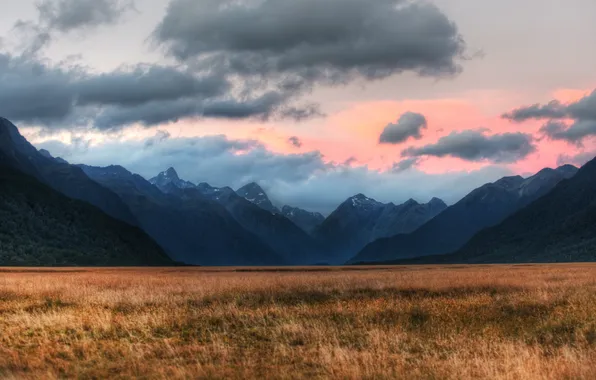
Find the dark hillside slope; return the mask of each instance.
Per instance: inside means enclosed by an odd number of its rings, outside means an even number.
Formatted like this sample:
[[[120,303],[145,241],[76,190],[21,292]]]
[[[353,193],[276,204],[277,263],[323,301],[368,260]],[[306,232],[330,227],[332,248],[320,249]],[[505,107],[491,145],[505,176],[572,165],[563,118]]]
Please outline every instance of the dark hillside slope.
[[[139,225],[130,210],[118,196],[89,178],[81,169],[62,160],[53,158],[39,151],[28,142],[19,132],[16,126],[6,119],[0,117],[0,151],[4,156],[4,164],[35,178],[54,189],[69,197],[87,202],[99,208],[109,215],[133,225]]]
[[[43,184],[37,180],[5,165],[0,165],[0,265],[42,266],[123,266],[170,265],[174,264],[157,244],[141,230],[107,215],[97,208],[82,201],[71,199]],[[0,164],[10,160],[0,153]]]
[[[495,263],[530,262],[549,262],[596,261],[596,160],[593,160],[580,169],[573,178],[563,181],[551,192],[513,215],[497,226],[482,231],[469,241],[460,251],[450,255],[428,259],[444,262]]]

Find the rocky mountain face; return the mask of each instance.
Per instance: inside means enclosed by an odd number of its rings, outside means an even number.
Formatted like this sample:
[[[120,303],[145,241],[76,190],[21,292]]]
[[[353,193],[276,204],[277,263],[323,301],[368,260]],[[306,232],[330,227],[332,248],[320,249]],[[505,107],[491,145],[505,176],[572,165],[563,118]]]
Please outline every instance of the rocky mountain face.
[[[439,255],[453,252],[459,249],[475,234],[485,228],[493,226],[501,222],[507,217],[551,191],[560,181],[570,178],[577,172],[577,168],[567,165],[556,169],[544,169],[535,175],[525,179],[520,176],[505,177],[493,183],[487,184],[473,191],[461,200],[410,234],[401,234],[388,238],[380,239],[368,245],[356,256],[349,262],[377,262],[431,255]]]
[[[255,235],[243,228],[227,211],[221,204],[204,197],[185,198],[164,192],[141,177],[130,172],[120,166],[112,166],[104,168],[85,166],[81,166],[85,173],[99,183],[117,193],[127,204],[134,213],[142,228],[150,235],[176,260],[189,264],[224,266],[235,265],[281,265],[289,264],[270,247]],[[166,190],[175,183],[182,183],[171,174],[172,184],[162,184],[162,188]],[[184,189],[193,190],[185,185]]]
[[[282,208],[281,213],[284,216],[295,224],[309,234],[312,234],[317,227],[322,224],[325,219],[323,215],[317,212],[311,212],[295,207],[287,206],[287,205]]]
[[[178,174],[174,168],[171,167],[165,171],[160,173],[155,177],[149,180],[150,183],[154,185],[163,190],[167,186],[171,184],[175,185],[178,188],[194,188],[195,186],[193,183],[186,181],[181,180],[178,175]]]
[[[264,191],[257,185],[253,184],[246,187],[248,192],[240,192],[245,195],[252,194],[248,199],[238,194],[229,188],[216,188],[204,183],[194,187],[178,187],[178,181],[171,181],[161,189],[169,194],[185,200],[208,199],[218,203],[223,206],[234,219],[246,230],[258,237],[288,263],[296,265],[303,265],[314,264],[326,258],[323,246],[294,223],[279,212],[271,212],[272,208],[266,205],[272,205]]]
[[[428,204],[421,204],[412,199],[400,205],[388,204],[378,219],[372,233],[371,242],[380,238],[390,237],[402,233],[409,233],[415,230],[428,221],[433,218],[447,208],[447,205],[441,200],[437,198],[433,198]]]
[[[242,187],[236,191],[237,194],[247,200],[263,209],[273,213],[279,214],[280,210],[272,204],[272,203],[265,192],[258,184],[253,182]]]
[[[392,236],[400,233],[412,231],[434,217],[447,206],[441,200],[433,199],[429,204],[420,204],[412,200],[400,205],[384,204],[362,194],[358,194],[346,200],[319,226],[314,231],[314,236],[325,243],[335,263],[343,263],[365,246],[379,237]]]

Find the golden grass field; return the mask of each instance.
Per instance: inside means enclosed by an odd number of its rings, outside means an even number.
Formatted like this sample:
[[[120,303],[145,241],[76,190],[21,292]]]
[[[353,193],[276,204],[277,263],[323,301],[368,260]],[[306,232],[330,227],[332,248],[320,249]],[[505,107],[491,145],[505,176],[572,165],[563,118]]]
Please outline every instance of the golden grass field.
[[[471,266],[444,266],[295,269],[291,271],[175,268],[165,269],[0,269],[0,378],[298,378],[529,379],[596,379],[596,266],[587,264],[567,265]]]

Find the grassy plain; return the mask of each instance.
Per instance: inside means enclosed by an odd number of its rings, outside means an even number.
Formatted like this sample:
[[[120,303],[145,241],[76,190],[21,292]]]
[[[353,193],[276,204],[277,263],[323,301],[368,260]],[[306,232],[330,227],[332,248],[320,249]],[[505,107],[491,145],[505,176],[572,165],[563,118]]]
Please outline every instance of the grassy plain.
[[[294,378],[535,379],[595,379],[596,371],[596,265],[564,265],[371,267],[365,268],[308,268],[291,270],[166,268],[144,269],[30,269],[0,268],[0,378]]]

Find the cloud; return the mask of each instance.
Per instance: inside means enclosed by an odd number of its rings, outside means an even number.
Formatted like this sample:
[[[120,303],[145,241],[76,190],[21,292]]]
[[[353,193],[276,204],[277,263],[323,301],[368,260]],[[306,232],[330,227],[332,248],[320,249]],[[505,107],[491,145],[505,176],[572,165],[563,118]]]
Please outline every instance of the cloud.
[[[158,130],[155,136],[146,139],[144,145],[145,149],[153,147],[153,146],[162,142],[170,138],[171,134],[167,131]]]
[[[583,140],[588,137],[596,136],[596,120],[579,120],[569,125],[563,122],[552,120],[546,123],[539,131],[552,140],[561,140],[581,147]]]
[[[281,110],[281,114],[282,118],[291,119],[297,121],[301,121],[317,117],[321,117],[326,115],[320,110],[320,106],[317,104],[308,104],[301,107],[290,106],[285,108]]]
[[[283,110],[284,96],[278,93],[271,92],[254,99],[241,100],[227,97],[209,99],[195,98],[185,98],[167,101],[152,101],[129,107],[109,107],[100,112],[95,119],[95,128],[102,130],[115,130],[127,125],[138,124],[149,127],[172,122],[176,122],[181,119],[192,118],[248,119],[253,118],[265,120],[274,115],[278,115],[278,110]]]
[[[409,158],[402,160],[399,162],[394,163],[392,167],[392,171],[396,173],[402,172],[413,168],[419,163],[420,159],[417,157],[411,157],[413,158]]]
[[[42,58],[41,51],[58,32],[64,34],[117,23],[134,6],[131,0],[42,0],[38,5],[39,21],[20,22],[23,30],[30,34],[30,44],[20,55],[0,54],[0,99],[13,98],[0,104],[0,113],[15,122],[41,126],[48,128],[118,130],[130,125],[152,126],[197,118],[253,119],[261,120],[284,119],[299,121],[324,115],[318,104],[301,104],[301,98],[316,85],[346,83],[357,78],[372,80],[407,71],[429,76],[442,77],[457,74],[466,48],[455,24],[436,7],[426,2],[416,3],[404,0],[379,0],[372,3],[366,0],[244,0],[172,0],[163,19],[153,33],[152,39],[179,60],[177,65],[138,64],[99,74],[75,65],[54,64]]]
[[[23,56],[17,57],[6,54],[0,54],[0,115],[17,122],[24,122],[28,124],[52,125],[70,118],[74,112],[76,93],[73,85],[80,76],[76,69],[47,65],[43,62]]]
[[[592,93],[584,97],[577,101],[569,104],[567,107],[568,112],[571,118],[578,120],[589,120],[596,121],[596,89]]]
[[[293,146],[297,148],[301,148],[302,146],[303,145],[301,140],[297,136],[293,136],[289,138],[288,137],[288,142]]]
[[[574,102],[563,104],[558,101],[554,100],[545,105],[536,104],[531,106],[519,108],[509,113],[503,115],[503,117],[519,122],[531,119],[550,119],[543,126],[540,131],[547,137],[552,140],[561,140],[576,145],[581,146],[584,139],[591,137],[596,135],[596,89],[593,92]],[[562,120],[569,119],[571,123]]]
[[[423,114],[409,112],[405,112],[395,124],[388,124],[380,136],[379,143],[388,144],[397,144],[402,143],[411,138],[418,140],[422,138],[422,130],[427,128],[427,121]]]
[[[267,119],[272,117],[301,119],[314,112],[308,107],[304,108],[291,104],[291,95],[280,91],[252,92],[237,94],[229,80],[216,71],[197,74],[181,67],[143,64],[135,65],[102,74],[93,74],[75,65],[53,65],[34,56],[16,56],[0,53],[0,114],[14,122],[59,129],[95,128],[101,130],[118,130],[129,125],[137,124],[151,126],[178,121],[186,118]]]
[[[132,0],[44,0],[37,4],[37,8],[39,13],[39,24],[44,27],[50,30],[56,30],[63,33],[67,33],[75,30],[88,29],[103,25],[112,25],[118,23],[126,12],[134,9],[134,4]]]
[[[328,163],[319,151],[296,154],[275,153],[256,140],[235,140],[222,136],[212,136],[189,138],[175,138],[159,131],[155,136],[139,140],[112,140],[102,143],[94,142],[91,147],[64,143],[55,140],[36,144],[38,148],[45,148],[55,156],[59,156],[71,162],[102,166],[118,164],[147,178],[151,178],[168,167],[175,167],[182,178],[198,183],[207,182],[215,186],[229,186],[236,188],[252,181],[257,181],[264,186],[273,200],[280,205],[288,204],[328,214],[347,198],[358,193],[364,193],[380,201],[401,203],[412,197],[424,203],[436,195],[449,203],[454,203],[471,190],[483,184],[511,174],[509,169],[499,166],[490,166],[480,170],[469,172],[465,171],[440,174],[427,174],[414,168],[400,172],[371,170],[365,166],[353,166],[354,160],[349,163]]]
[[[163,19],[153,34],[155,42],[180,61],[191,61],[218,65],[243,76],[261,76],[269,79],[280,78],[296,87],[315,82],[335,83],[348,81],[354,78],[377,79],[406,71],[413,71],[421,75],[436,76],[454,75],[462,69],[458,63],[467,48],[455,24],[435,6],[427,2],[412,2],[400,0],[300,0],[172,0]]]
[[[217,74],[198,76],[183,68],[142,64],[85,78],[77,83],[76,89],[78,93],[78,105],[97,105],[136,106],[150,102],[177,100],[183,98],[209,98],[224,95],[230,89],[231,85],[223,76]]]
[[[570,155],[562,154],[558,156],[557,161],[557,165],[561,166],[567,164],[571,164],[580,167],[592,160],[596,157],[596,152],[581,152],[574,155]]]
[[[469,161],[490,161],[498,163],[509,163],[518,161],[526,157],[536,149],[533,143],[533,139],[531,135],[519,133],[509,133],[492,135],[488,136],[482,131],[469,130],[461,132],[454,132],[444,137],[440,138],[437,143],[428,145],[421,147],[410,147],[402,152],[402,157],[419,157],[424,156],[447,157],[454,157]]]
[[[114,25],[121,21],[128,11],[135,9],[133,0],[43,0],[36,3],[38,16],[37,20],[19,20],[15,22],[13,29],[17,34],[21,46],[22,56],[36,56],[54,40],[57,34],[66,34],[74,32],[84,33],[103,25]]]
[[[536,104],[529,106],[516,109],[508,113],[503,114],[502,117],[516,122],[522,122],[531,119],[557,119],[566,117],[567,113],[566,107],[557,100],[554,100],[545,105]]]

